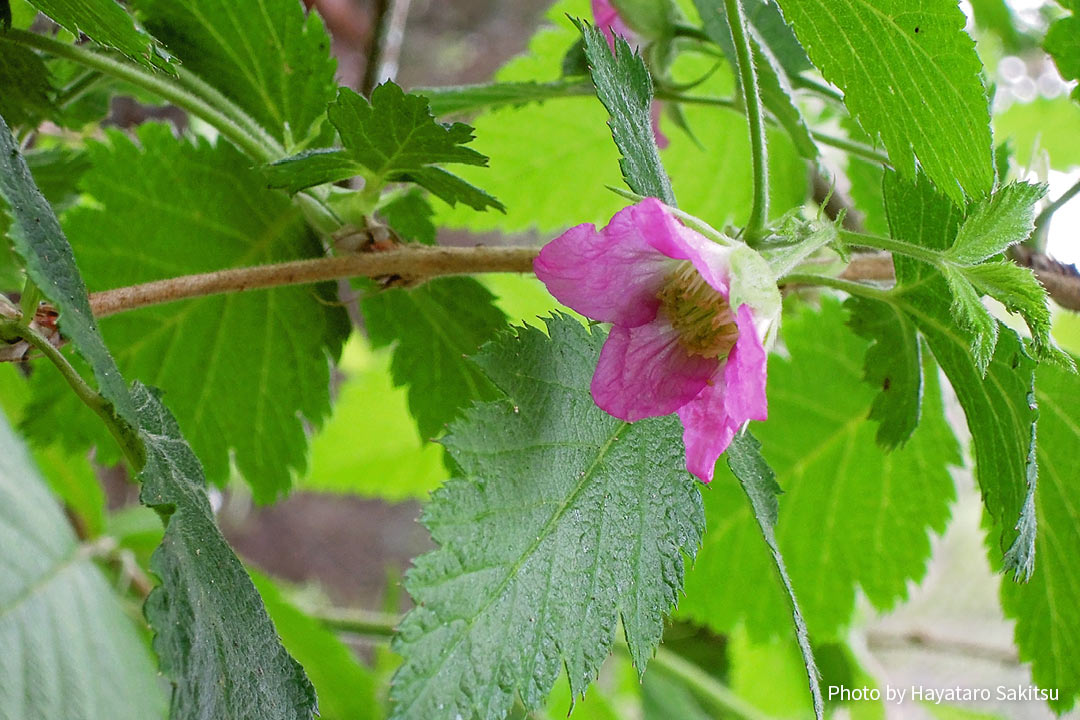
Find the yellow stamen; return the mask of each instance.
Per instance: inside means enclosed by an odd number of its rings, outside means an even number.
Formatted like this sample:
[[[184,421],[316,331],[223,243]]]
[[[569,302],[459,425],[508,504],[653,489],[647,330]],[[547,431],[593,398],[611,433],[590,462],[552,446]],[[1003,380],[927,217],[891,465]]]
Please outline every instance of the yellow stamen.
[[[661,303],[661,309],[679,334],[680,342],[689,353],[706,357],[726,357],[736,342],[738,331],[735,320],[727,301],[703,279],[691,262],[683,261],[669,277],[657,296]]]

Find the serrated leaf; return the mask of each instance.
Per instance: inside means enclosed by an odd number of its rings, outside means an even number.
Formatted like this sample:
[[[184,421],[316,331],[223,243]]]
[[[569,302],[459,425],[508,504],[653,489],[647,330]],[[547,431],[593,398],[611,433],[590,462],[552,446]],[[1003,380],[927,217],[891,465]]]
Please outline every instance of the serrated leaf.
[[[143,611],[156,633],[153,644],[163,670],[174,682],[170,717],[174,720],[233,718],[240,720],[311,720],[316,703],[315,692],[299,664],[284,649],[253,584],[216,525],[205,491],[205,482],[200,463],[183,438],[175,420],[151,390],[136,382],[132,389],[147,460],[139,475],[141,502],[157,511],[167,526],[162,543],[151,557],[150,569],[162,582],[149,595]]]
[[[768,370],[769,421],[753,426],[784,493],[779,499],[781,513],[775,534],[811,635],[818,644],[843,635],[855,609],[857,592],[862,591],[875,607],[886,610],[908,594],[908,584],[924,576],[931,553],[930,534],[944,531],[955,489],[947,468],[960,462],[959,448],[946,422],[936,373],[926,374],[920,424],[904,446],[887,453],[874,442],[875,427],[865,419],[876,390],[863,383],[861,356],[869,345],[847,328],[845,314],[837,302],[826,298],[819,313],[807,308],[785,318],[783,336],[790,358],[771,355]],[[773,562],[738,485],[721,464],[705,498],[709,532],[693,569],[688,574],[681,614],[722,634],[743,623],[754,638],[768,638],[790,624],[790,607],[775,576]]]
[[[808,54],[828,80],[843,90],[848,109],[871,137],[880,138],[894,167],[909,179],[915,176],[916,160],[934,183],[962,208],[968,198],[980,198],[990,192],[994,181],[988,99],[980,74],[982,67],[972,39],[964,32],[965,16],[953,0],[922,0],[914,6],[909,0],[780,0],[779,5]]]
[[[978,293],[960,270],[946,264],[941,270],[952,296],[950,311],[955,322],[966,331],[970,344],[971,355],[974,363],[980,372],[984,372],[993,354],[998,338],[998,322],[983,304]]]
[[[39,55],[29,48],[7,40],[0,34],[0,87],[5,88],[0,95],[0,114],[10,125],[17,126],[36,123],[41,117],[49,117],[54,109],[54,91],[48,69]]]
[[[133,19],[120,4],[112,0],[31,0],[32,4],[78,38],[81,32],[101,45],[117,50],[138,63],[175,74],[172,58],[156,40],[137,26]]]
[[[160,386],[212,482],[222,483],[229,477],[231,457],[261,502],[270,501],[289,488],[292,474],[304,469],[307,444],[305,422],[317,427],[329,412],[329,356],[336,357],[349,328],[344,310],[326,304],[336,290],[318,285],[201,298],[124,313],[101,321],[102,330],[126,375]],[[109,135],[109,145],[93,145],[89,151],[93,165],[82,186],[97,202],[74,208],[65,216],[65,224],[88,285],[102,289],[181,275],[321,255],[322,249],[286,196],[266,189],[264,180],[241,153],[229,144],[190,143],[175,139],[168,127],[150,124],[139,127],[141,148],[117,132]],[[50,408],[42,394],[36,405],[46,417],[73,410],[74,401],[65,396],[61,408]]]
[[[0,645],[6,650],[0,654],[0,717],[22,720],[142,720],[162,717],[167,706],[157,682],[157,671],[134,624],[130,621],[106,579],[92,561],[92,549],[79,545],[66,518],[46,488],[28,454],[0,412],[0,507],[5,508],[0,522],[0,545],[6,548],[4,573],[0,573]]]
[[[808,632],[775,535],[775,530],[779,514],[778,496],[783,492],[776,480],[775,474],[761,454],[760,443],[745,429],[736,436],[725,452],[726,461],[733,475],[737,478],[748,498],[761,533],[769,549],[783,586],[791,603],[796,639],[807,672],[815,716],[823,719],[824,707],[819,682],[819,674],[810,644]]]
[[[144,18],[148,28],[167,45],[184,66],[235,102],[290,152],[298,143],[310,145],[320,134],[326,107],[334,95],[336,62],[330,54],[330,39],[318,14],[312,11],[306,15],[301,4],[293,0],[135,0],[134,4]]]
[[[578,78],[572,78],[546,82],[498,82],[489,84],[417,88],[412,91],[429,99],[431,112],[436,116],[453,115],[508,106],[515,107],[570,95],[590,95],[594,92],[588,82]]]
[[[1043,365],[1038,368],[1035,394],[1040,408],[1037,457],[1040,483],[1035,499],[1039,530],[1035,545],[1038,564],[1028,584],[1002,583],[1001,600],[1006,615],[1017,620],[1014,636],[1022,661],[1031,662],[1033,680],[1039,687],[1058,689],[1059,697],[1048,704],[1057,712],[1063,713],[1074,707],[1080,691],[1080,656],[1076,651],[1080,638],[1080,603],[1075,602],[1080,582],[1076,560],[1080,551],[1080,511],[1075,504],[1080,491],[1080,469],[1075,448],[1080,447],[1080,415],[1075,399],[1080,397],[1080,379],[1074,374],[1052,366]],[[998,554],[996,546],[990,557],[995,564]]]
[[[872,342],[866,353],[862,377],[872,387],[881,388],[875,397],[868,418],[880,422],[875,440],[884,448],[890,450],[906,442],[919,424],[923,390],[921,348],[914,323],[907,315],[891,304],[863,298],[852,298],[846,304],[851,312],[850,326],[858,335]]]
[[[129,426],[134,426],[134,411],[124,380],[100,335],[89,305],[84,282],[76,267],[73,252],[50,205],[37,188],[29,171],[5,122],[0,117],[0,215],[6,215],[9,222],[7,233],[17,254],[23,258],[27,275],[60,311],[59,327],[91,367],[101,393],[112,405],[112,411]]]
[[[971,208],[960,227],[953,244],[945,254],[950,261],[963,264],[975,264],[997,255],[1009,247],[1027,239],[1034,227],[1036,203],[1045,195],[1047,187],[1043,184],[1035,185],[1023,182],[1015,182],[1003,187]]]
[[[1065,80],[1075,80],[1080,79],[1080,17],[1075,14],[1058,20],[1051,25],[1044,40],[1043,47],[1052,56],[1059,71]],[[1080,102],[1080,88],[1074,88],[1071,94],[1073,100]]]
[[[442,168],[434,167],[426,167],[401,174],[399,179],[413,182],[425,188],[452,207],[460,202],[478,211],[482,211],[490,207],[505,212],[505,207],[500,201],[490,194]]]
[[[672,207],[676,204],[670,181],[664,169],[653,134],[651,114],[652,82],[649,71],[640,55],[634,52],[624,38],[616,35],[614,55],[609,48],[606,39],[599,29],[582,21],[577,21],[584,39],[584,47],[597,96],[608,110],[612,136],[622,155],[619,163],[624,180],[629,188],[638,195],[655,197]]]
[[[268,164],[264,169],[269,186],[283,189],[292,195],[308,187],[330,182],[336,182],[357,176],[364,168],[343,149],[321,148],[300,153]]]
[[[548,320],[549,338],[536,328],[525,328],[488,346],[476,361],[508,398],[474,407],[452,429],[444,443],[463,472],[435,495],[423,518],[440,548],[418,559],[405,583],[418,606],[404,619],[394,646],[405,658],[392,687],[395,718],[503,718],[517,694],[527,707],[539,707],[565,662],[573,695],[580,695],[611,649],[620,617],[635,665],[641,671],[662,635],[664,614],[676,602],[682,581],[684,555],[693,556],[704,528],[699,490],[685,470],[678,422],[672,416],[626,424],[597,409],[588,390],[603,338],[566,316]]]
[[[395,385],[408,385],[409,407],[416,420],[423,438],[430,439],[441,435],[446,426],[469,402],[494,399],[496,391],[485,377],[467,358],[506,326],[506,317],[493,305],[493,296],[474,279],[465,277],[439,278],[412,290],[394,289],[378,293],[364,299],[362,306],[366,327],[373,346],[379,349],[396,343],[391,369]]]
[[[320,720],[375,720],[382,717],[376,697],[374,674],[358,662],[352,651],[332,632],[291,603],[271,578],[249,569],[250,576],[285,647],[303,666],[318,694],[319,716]]]
[[[993,321],[998,338],[988,363],[974,353],[970,334],[962,330],[952,312],[952,293],[945,280],[927,265],[901,262],[897,257],[898,290],[894,294],[894,303],[913,319],[948,378],[963,407],[974,444],[976,473],[985,505],[994,525],[994,531],[1002,556],[1011,550],[1019,533],[1015,529],[1023,513],[1027,492],[1035,410],[1029,401],[1035,365],[1015,332]],[[928,247],[949,247],[957,228],[955,207],[944,195],[934,192],[925,181],[911,184],[890,175],[885,183],[891,233],[898,239]]]

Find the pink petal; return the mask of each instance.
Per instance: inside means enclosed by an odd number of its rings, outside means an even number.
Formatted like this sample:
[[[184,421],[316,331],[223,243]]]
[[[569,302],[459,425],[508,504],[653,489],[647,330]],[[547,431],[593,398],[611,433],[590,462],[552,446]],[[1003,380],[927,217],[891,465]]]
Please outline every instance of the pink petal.
[[[755,328],[753,314],[749,306],[743,305],[738,308],[735,319],[739,332],[735,345],[729,355],[724,371],[724,383],[727,388],[726,407],[727,414],[742,423],[747,420],[767,420],[766,382],[767,374],[767,354]]]
[[[660,120],[662,109],[662,104],[658,101],[653,101],[651,108],[652,129],[655,141],[659,149],[666,149],[670,143],[668,137],[660,130]]]
[[[717,372],[718,360],[688,354],[679,343],[678,334],[663,317],[659,316],[655,321],[635,328],[613,327],[603,347],[591,385],[593,398],[599,407],[615,417],[631,422],[644,418],[670,414],[690,401],[702,391],[710,377]]]
[[[614,51],[614,36],[619,35],[628,40],[633,39],[633,33],[620,17],[616,9],[609,0],[592,0],[591,4],[594,21],[604,35],[613,53]]]
[[[727,414],[725,386],[718,372],[713,381],[698,396],[678,410],[678,415],[684,426],[683,440],[685,446],[688,471],[705,483],[711,482],[717,460],[727,448],[742,424]]]
[[[686,227],[673,215],[668,207],[655,198],[646,198],[633,207],[633,221],[641,228],[649,232],[652,245],[660,252],[669,257],[680,260],[690,260],[706,282],[726,299],[729,294],[729,258],[731,249],[715,243],[694,230]]]
[[[705,483],[712,480],[715,463],[747,420],[767,420],[767,403],[765,389],[767,370],[766,353],[754,327],[753,316],[749,306],[743,305],[737,311],[736,318],[739,334],[736,344],[729,355],[722,373],[717,373],[710,385],[677,412],[684,426],[684,444],[686,448],[688,470]]]
[[[556,299],[582,314],[599,321],[634,327],[647,323],[654,319],[660,303],[657,294],[672,269],[672,262],[652,246],[649,227],[638,227],[634,216],[635,207],[631,206],[618,212],[607,226],[599,233],[591,223],[576,226],[550,242],[543,248],[534,262],[534,272]]]

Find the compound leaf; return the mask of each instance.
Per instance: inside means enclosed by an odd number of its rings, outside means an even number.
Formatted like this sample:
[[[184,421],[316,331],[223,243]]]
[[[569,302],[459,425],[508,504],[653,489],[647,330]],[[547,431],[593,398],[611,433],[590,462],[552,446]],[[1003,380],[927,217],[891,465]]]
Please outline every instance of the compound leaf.
[[[0,643],[6,650],[0,654],[0,716],[22,720],[51,720],[58,717],[79,720],[141,720],[163,716],[167,704],[157,684],[157,671],[138,633],[86,548],[80,547],[66,517],[43,483],[28,454],[0,413],[0,534],[0,544],[7,549],[4,572],[0,574]]]
[[[954,1],[940,0],[780,0],[780,7],[808,54],[828,80],[843,90],[848,109],[871,137],[881,139],[893,165],[907,178],[915,178],[916,158],[931,180],[961,208],[968,198],[981,198],[990,192],[994,179],[988,99],[980,74],[982,67],[972,39],[964,30],[966,18]]]
[[[169,47],[183,65],[236,103],[271,135],[292,151],[296,145],[308,145],[322,134],[326,107],[334,95],[336,62],[330,54],[330,39],[318,14],[312,11],[306,15],[302,5],[293,0],[136,0],[134,4],[144,17],[147,27]]]
[[[462,473],[437,492],[422,518],[440,548],[419,558],[405,582],[417,605],[402,623],[394,646],[405,658],[392,687],[396,718],[503,718],[517,694],[528,708],[541,705],[564,663],[573,695],[580,695],[612,648],[620,617],[633,659],[640,672],[661,637],[664,615],[676,602],[682,583],[685,556],[694,554],[704,529],[700,492],[685,468],[679,425],[674,416],[626,424],[597,409],[588,390],[604,336],[599,331],[590,333],[575,320],[561,316],[547,320],[549,336],[529,326],[486,346],[476,361],[508,397],[473,407],[454,425],[444,442]]]

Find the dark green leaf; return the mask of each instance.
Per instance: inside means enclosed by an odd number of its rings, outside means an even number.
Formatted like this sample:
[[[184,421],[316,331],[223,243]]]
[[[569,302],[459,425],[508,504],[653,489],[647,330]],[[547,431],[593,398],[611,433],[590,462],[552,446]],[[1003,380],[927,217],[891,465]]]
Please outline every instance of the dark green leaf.
[[[624,180],[631,190],[640,195],[654,197],[671,206],[675,206],[675,198],[667,175],[662,164],[653,134],[651,117],[652,83],[649,71],[641,57],[633,51],[625,40],[616,36],[614,56],[599,29],[577,20],[584,39],[584,46],[597,96],[609,111],[612,136],[622,155],[620,165]]]
[[[534,102],[542,102],[547,99],[578,95],[592,94],[592,88],[579,77],[548,82],[515,82],[475,85],[417,88],[413,92],[429,99],[431,112],[436,116],[461,114],[481,110],[508,106],[517,107]]]
[[[353,653],[334,633],[290,603],[271,579],[257,572],[249,571],[253,582],[262,599],[285,648],[302,664],[318,695],[319,716],[320,720],[373,720],[382,717],[376,698],[373,673],[358,662]]]
[[[847,328],[845,314],[838,302],[826,298],[819,313],[806,307],[784,319],[783,339],[791,359],[772,354],[768,370],[769,420],[753,426],[784,493],[779,499],[781,510],[776,536],[811,635],[819,643],[843,636],[855,610],[857,592],[861,591],[876,608],[887,609],[907,595],[910,582],[923,578],[931,552],[930,534],[944,531],[955,492],[948,466],[960,464],[960,452],[946,421],[935,370],[925,374],[920,424],[904,446],[887,453],[874,442],[875,427],[865,419],[877,391],[863,382],[862,356],[869,344]],[[687,574],[684,613],[718,633],[727,633],[743,622],[753,638],[768,638],[790,624],[791,608],[776,578],[771,558],[737,481],[731,477],[721,463],[705,497],[709,531],[693,570]]]
[[[971,208],[962,223],[952,245],[945,255],[951,261],[963,264],[978,263],[1002,252],[1010,246],[1026,240],[1033,230],[1036,204],[1045,195],[1047,187],[1043,184],[1035,185],[1023,182],[1016,182],[1003,187]]]
[[[1056,21],[1049,29],[1043,44],[1044,48],[1054,59],[1060,73],[1065,80],[1075,80],[1080,79],[1080,16],[1072,15]],[[1071,97],[1080,103],[1080,86],[1072,90]]]
[[[491,195],[455,175],[437,167],[427,167],[416,170],[402,173],[398,179],[412,181],[424,187],[452,207],[461,202],[474,209],[482,211],[489,207],[502,211],[506,210],[502,203]]]
[[[728,466],[741,485],[748,498],[761,533],[769,549],[783,586],[791,603],[797,641],[806,669],[816,717],[823,718],[824,707],[819,684],[819,675],[813,655],[806,626],[775,535],[775,530],[779,514],[778,496],[783,492],[776,480],[775,474],[760,453],[760,444],[747,430],[736,436],[725,453]]]
[[[37,188],[29,171],[6,124],[0,117],[0,214],[6,214],[10,222],[8,233],[16,253],[23,258],[28,275],[60,312],[59,325],[65,335],[91,367],[102,395],[111,403],[116,414],[129,426],[134,426],[135,414],[126,385],[100,335],[90,308],[85,286],[77,268],[72,250],[50,205]]]
[[[0,716],[21,720],[54,720],[62,717],[83,720],[144,720],[163,717],[166,703],[157,682],[157,671],[134,624],[129,620],[105,577],[93,563],[90,548],[79,546],[66,517],[46,488],[28,455],[0,412],[0,532],[6,552],[4,573],[0,573],[0,644],[6,651],[0,654]]]
[[[437,279],[414,289],[393,289],[367,297],[362,304],[367,330],[374,347],[382,347],[395,343],[392,373],[396,385],[409,387],[409,406],[424,439],[436,438],[469,402],[494,399],[496,391],[482,373],[466,359],[506,326],[506,317],[493,305],[493,296],[473,278],[456,277]]]
[[[144,65],[175,73],[171,57],[156,40],[136,25],[132,17],[114,0],[31,0],[32,4],[78,38],[81,32],[101,45],[118,50],[129,58]]]
[[[5,29],[5,30],[10,28],[12,23],[12,15],[9,0],[0,0],[0,28]]]
[[[881,139],[895,168],[908,178],[915,178],[916,159],[934,183],[962,208],[968,198],[980,198],[989,193],[994,182],[988,100],[980,73],[982,69],[972,38],[964,31],[966,17],[953,0],[929,0],[914,8],[908,0],[781,0],[780,6],[809,55],[828,80],[843,90],[849,111],[872,137]]]
[[[152,391],[137,382],[132,389],[147,459],[139,477],[142,503],[156,510],[167,526],[162,544],[151,557],[150,568],[161,581],[146,600],[145,614],[156,634],[153,644],[163,671],[173,682],[171,719],[235,718],[239,720],[311,720],[316,703],[315,691],[300,666],[285,650],[254,586],[217,527],[205,491],[205,481],[199,461],[181,435],[176,422]]]
[[[380,208],[378,212],[388,225],[404,240],[430,245],[434,245],[436,241],[436,228],[432,221],[433,210],[420,192],[415,189],[403,194]]]
[[[951,313],[954,323],[964,330],[970,342],[970,352],[973,362],[980,372],[984,372],[993,355],[999,332],[999,324],[982,302],[979,294],[959,269],[947,265],[942,267],[942,272],[952,296]]]
[[[353,159],[345,150],[325,148],[307,151],[278,160],[266,166],[264,170],[270,187],[281,188],[292,194],[311,186],[348,179],[362,173],[363,166]]]
[[[630,426],[597,409],[588,390],[604,336],[598,331],[591,334],[574,319],[559,317],[548,321],[549,338],[533,327],[488,345],[477,361],[508,398],[474,407],[452,427],[445,444],[464,473],[436,493],[423,518],[440,548],[418,559],[406,582],[417,606],[403,621],[394,646],[405,658],[392,687],[396,718],[503,718],[517,693],[527,707],[539,707],[564,663],[574,696],[580,695],[612,648],[620,617],[635,665],[641,670],[661,637],[664,613],[679,599],[685,555],[693,556],[704,528],[699,489],[685,470],[680,426],[674,417],[645,420]]]
[[[124,313],[102,321],[102,330],[126,375],[160,386],[213,483],[228,480],[231,460],[252,486],[257,499],[266,503],[289,489],[292,474],[304,469],[307,444],[305,425],[317,427],[330,410],[328,356],[336,357],[349,328],[344,310],[327,304],[336,289],[320,285],[206,297]],[[189,143],[175,139],[169,127],[151,124],[139,127],[141,149],[120,133],[109,134],[110,144],[90,147],[91,168],[82,186],[97,202],[71,209],[64,220],[88,284],[102,289],[193,273],[322,255],[320,244],[306,228],[298,209],[282,194],[265,189],[264,180],[241,153],[229,144]],[[42,394],[37,405],[55,426],[62,424],[56,414],[73,411],[75,401],[65,397],[60,408],[49,408]]]
[[[1080,492],[1080,469],[1077,452],[1080,442],[1080,377],[1056,367],[1042,365],[1037,372],[1036,393],[1039,409],[1037,460],[1040,480],[1035,500],[1039,529],[1035,547],[1039,562],[1028,584],[1002,583],[1001,598],[1006,615],[1016,619],[1015,638],[1022,660],[1032,662],[1032,678],[1039,687],[1059,690],[1059,698],[1049,704],[1059,714],[1073,707],[1080,692],[1080,653],[1075,652],[1080,643],[1080,604],[1075,601],[1080,583],[1076,558],[1080,556],[1080,508],[1076,505]],[[991,561],[996,564],[999,554],[996,546],[991,553]]]
[[[24,156],[28,167],[39,189],[57,212],[67,208],[75,202],[82,177],[91,165],[88,155],[82,151],[64,147],[56,147],[43,150],[31,151]]]
[[[334,95],[336,62],[330,55],[330,39],[318,14],[311,11],[306,17],[301,2],[287,0],[134,0],[149,30],[166,43],[184,66],[235,102],[276,139],[283,142],[287,151],[298,150],[320,138],[326,107]]]
[[[7,40],[0,35],[0,87],[4,88],[0,96],[0,115],[12,126],[35,124],[42,118],[50,117],[54,110],[54,92],[49,71],[42,59],[31,49]]]
[[[922,399],[922,361],[920,344],[914,324],[908,316],[891,304],[863,298],[853,298],[846,303],[851,312],[850,325],[857,334],[872,342],[866,353],[863,378],[872,387],[880,389],[871,406],[869,418],[880,422],[875,440],[885,449],[892,449],[906,442],[919,424]]]

